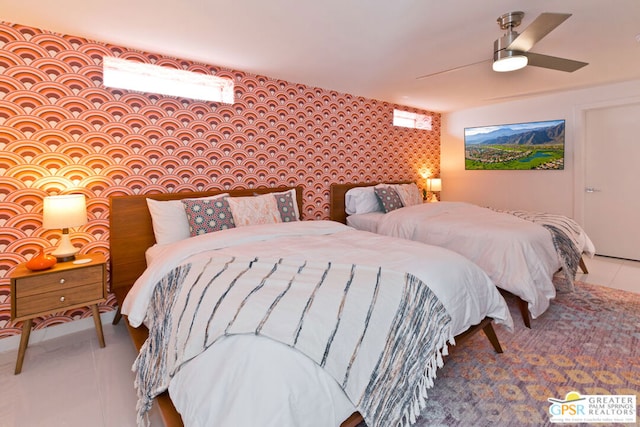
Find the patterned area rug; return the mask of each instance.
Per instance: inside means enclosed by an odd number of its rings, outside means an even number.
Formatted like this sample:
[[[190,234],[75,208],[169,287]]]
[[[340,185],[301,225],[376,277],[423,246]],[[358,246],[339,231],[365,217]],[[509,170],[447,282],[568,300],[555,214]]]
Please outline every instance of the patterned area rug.
[[[532,321],[532,329],[524,328],[515,299],[507,299],[516,326],[513,333],[500,326],[495,328],[504,350],[504,354],[496,354],[482,332],[478,334],[451,352],[438,374],[434,388],[430,390],[427,406],[415,425],[419,427],[432,426],[550,426],[548,398],[564,399],[568,392],[575,391],[581,394],[617,394],[636,395],[636,402],[640,405],[640,295],[578,282],[574,293],[559,293],[543,315]]]

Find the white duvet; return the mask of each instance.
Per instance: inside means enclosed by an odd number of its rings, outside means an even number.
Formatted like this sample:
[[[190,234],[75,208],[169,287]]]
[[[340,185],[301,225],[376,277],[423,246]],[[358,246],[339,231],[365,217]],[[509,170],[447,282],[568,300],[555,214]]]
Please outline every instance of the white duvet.
[[[441,248],[360,231],[332,221],[304,221],[298,222],[242,227],[199,236],[167,245],[152,247],[147,254],[149,267],[135,284],[123,304],[122,311],[134,327],[152,321],[145,316],[154,285],[162,276],[191,255],[213,250],[223,254],[296,258],[373,265],[412,273],[428,285],[438,297],[452,318],[451,329],[456,335],[489,316],[511,328],[512,322],[506,303],[486,274],[474,264],[456,253]],[[231,336],[222,340],[181,368],[171,381],[169,389],[170,395],[186,426],[329,426],[338,425],[354,411],[354,406],[331,377],[305,356],[281,344],[263,337]]]
[[[556,294],[552,276],[561,266],[551,235],[544,227],[511,215],[463,202],[438,202],[405,207],[385,214],[377,213],[349,216],[346,221],[351,226],[385,235],[422,242],[450,249],[472,260],[486,272],[497,286],[508,291],[526,301],[532,318],[536,318],[545,311]],[[589,251],[593,246],[585,235],[583,250]]]

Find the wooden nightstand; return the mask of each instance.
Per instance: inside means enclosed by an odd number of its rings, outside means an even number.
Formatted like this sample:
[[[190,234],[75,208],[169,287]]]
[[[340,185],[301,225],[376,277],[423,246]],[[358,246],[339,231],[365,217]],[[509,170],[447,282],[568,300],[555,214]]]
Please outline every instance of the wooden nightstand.
[[[98,339],[101,347],[105,346],[101,321],[97,304],[105,301],[107,296],[106,285],[106,261],[102,254],[77,255],[77,260],[89,259],[90,261],[83,264],[76,264],[72,261],[68,262],[58,263],[50,269],[41,271],[31,271],[27,269],[24,263],[17,266],[11,276],[11,320],[24,321],[15,371],[18,375],[21,371],[24,357],[28,344],[33,318],[79,307],[87,306],[91,307]]]

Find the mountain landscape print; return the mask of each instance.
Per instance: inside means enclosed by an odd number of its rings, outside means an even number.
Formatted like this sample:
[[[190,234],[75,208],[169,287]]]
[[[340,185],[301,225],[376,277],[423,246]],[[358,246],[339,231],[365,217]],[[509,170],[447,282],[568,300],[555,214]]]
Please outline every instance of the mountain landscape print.
[[[564,120],[547,121],[466,128],[464,133],[465,143],[465,170],[564,170],[564,154],[565,124]]]

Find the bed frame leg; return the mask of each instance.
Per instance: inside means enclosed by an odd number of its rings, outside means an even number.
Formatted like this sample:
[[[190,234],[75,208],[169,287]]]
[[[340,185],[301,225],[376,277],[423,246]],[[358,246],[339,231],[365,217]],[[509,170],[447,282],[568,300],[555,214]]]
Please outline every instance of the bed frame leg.
[[[584,261],[584,259],[585,258],[581,257],[579,263],[580,268],[584,274],[588,274],[588,270]]]
[[[530,315],[527,302],[520,298],[518,298],[518,304],[524,323],[526,327],[530,329],[531,328],[531,324]]]
[[[121,310],[119,306],[118,307],[113,320],[112,321],[112,325],[117,325],[121,319],[122,317]]]
[[[486,335],[493,347],[497,353],[503,353],[503,350],[493,327],[493,326],[492,322],[488,322],[483,328],[483,331],[485,335]]]
[[[474,335],[482,329],[488,339],[497,353],[503,353],[503,351],[498,338],[493,327],[492,323],[493,319],[486,317],[478,324],[472,326],[468,329],[460,334],[455,336],[456,346],[449,351],[452,351],[458,348],[465,341],[469,338]]]

